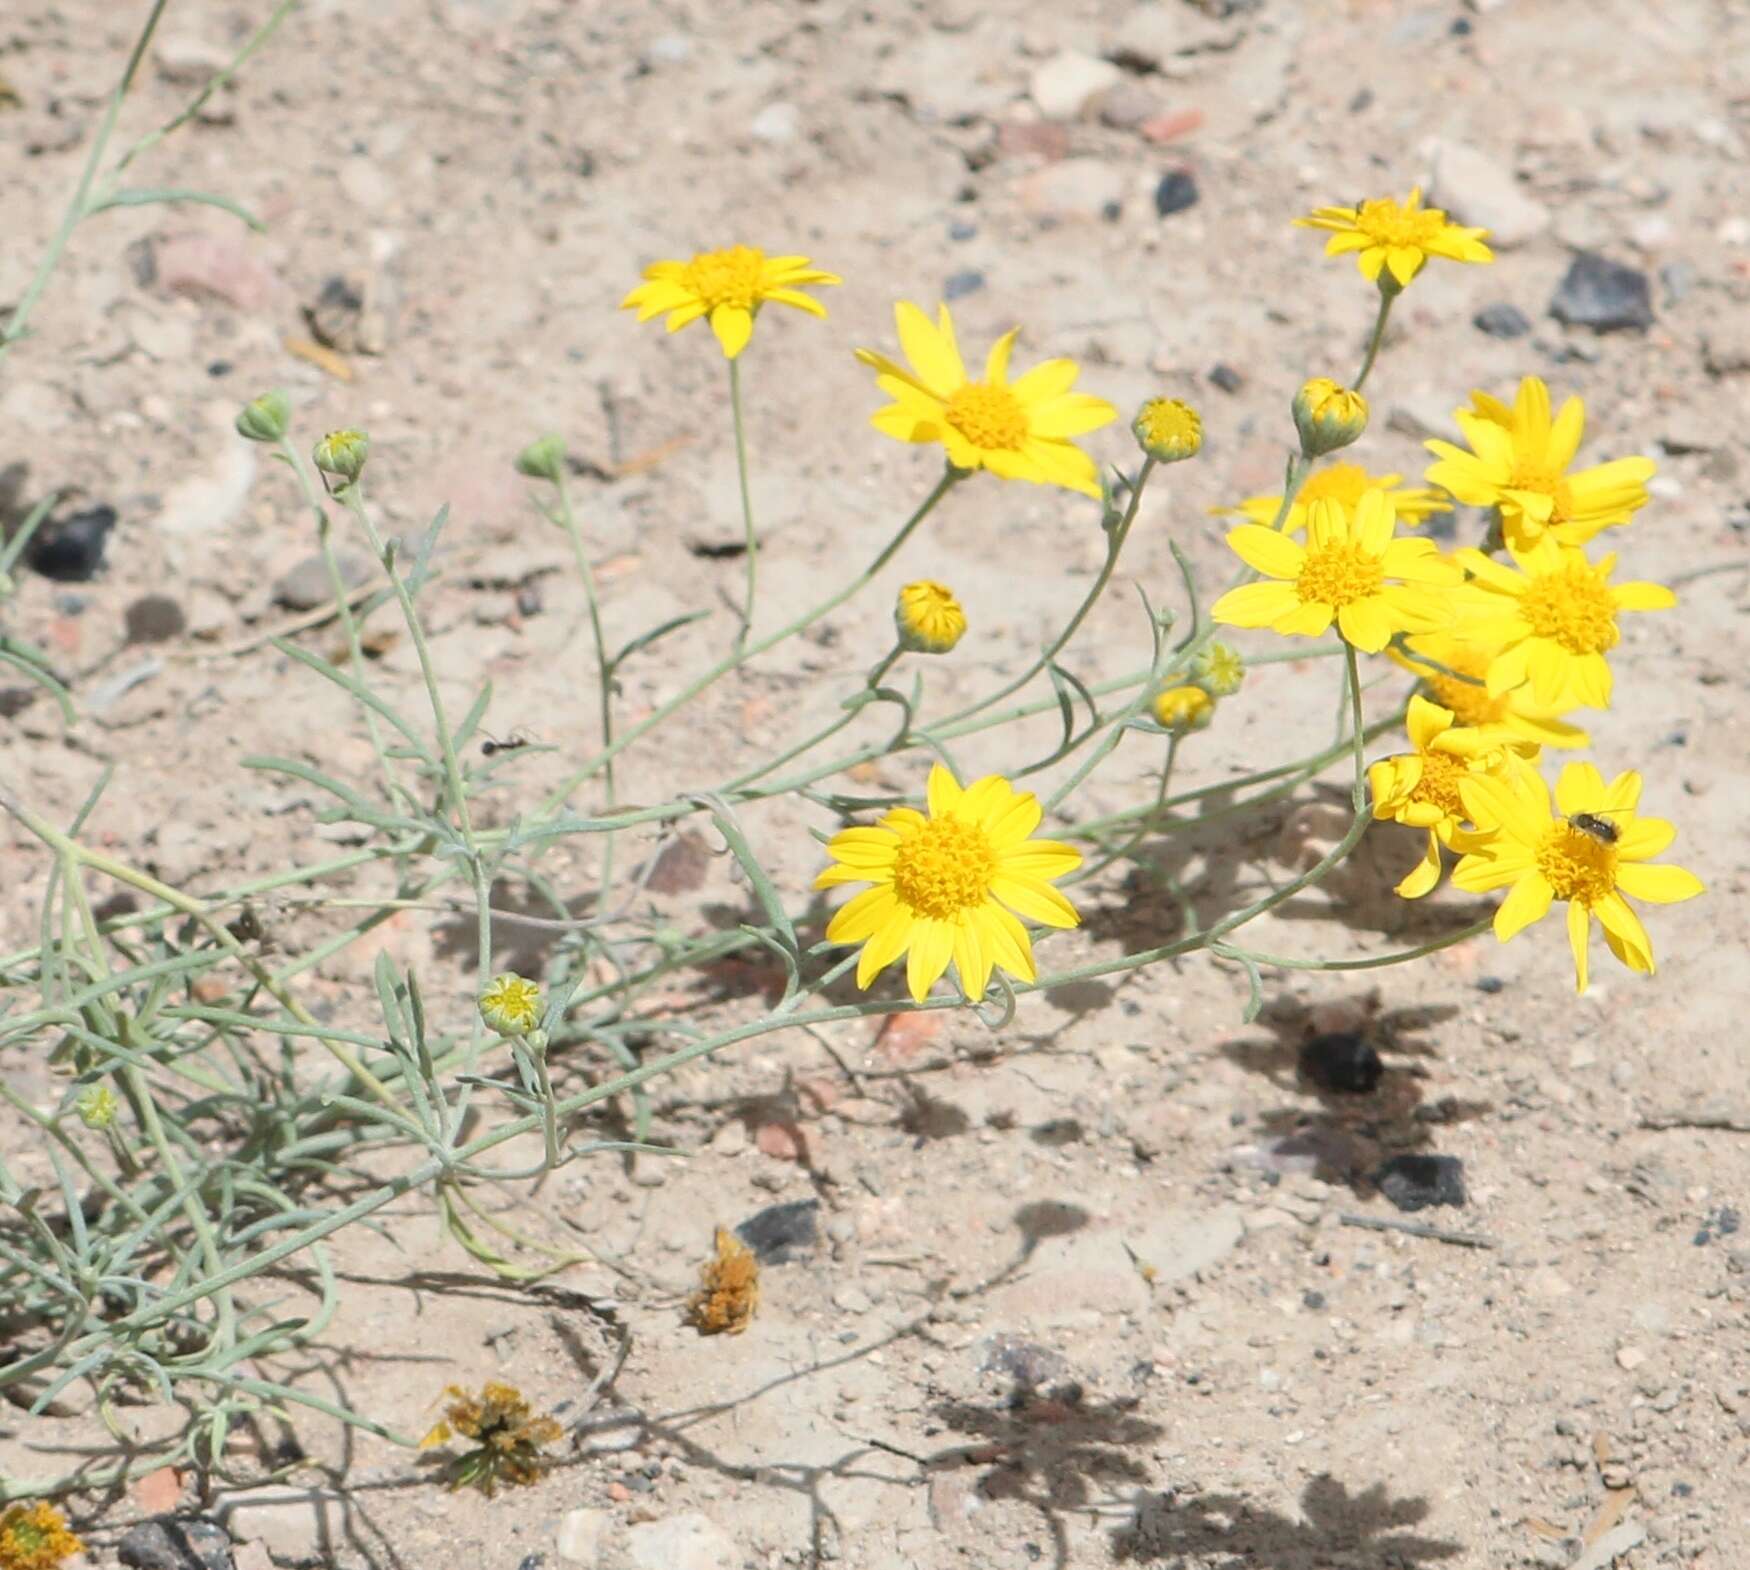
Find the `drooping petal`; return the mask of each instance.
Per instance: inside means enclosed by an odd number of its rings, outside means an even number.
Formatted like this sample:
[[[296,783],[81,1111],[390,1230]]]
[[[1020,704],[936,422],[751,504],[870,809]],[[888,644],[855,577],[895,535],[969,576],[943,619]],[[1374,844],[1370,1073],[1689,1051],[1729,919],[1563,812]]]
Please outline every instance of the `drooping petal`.
[[[1428,831],[1424,856],[1414,869],[1396,885],[1394,892],[1406,900],[1424,897],[1438,885],[1442,864],[1439,840],[1433,832]]]
[[[995,957],[985,949],[979,925],[970,913],[963,913],[953,929],[954,962],[958,971],[962,987],[968,998],[976,1002],[982,997],[988,985]]]
[[[907,962],[907,987],[914,1001],[922,1002],[935,982],[945,973],[953,952],[953,925],[940,920],[927,919],[918,921],[913,930]]]
[[[1495,914],[1493,926],[1496,937],[1505,942],[1546,915],[1553,900],[1553,888],[1541,874],[1531,872],[1517,881]]]
[[[1650,974],[1654,968],[1651,940],[1637,915],[1619,894],[1611,893],[1596,901],[1591,909],[1608,933],[1615,936],[1624,951],[1644,956],[1646,964],[1633,966]]]
[[[753,323],[752,312],[745,307],[725,304],[711,310],[710,325],[721,346],[726,357],[732,359],[738,357],[751,338]]]
[[[907,950],[917,919],[909,909],[899,906],[877,932],[867,940],[860,956],[857,977],[857,986],[865,991],[879,973]]]
[[[1336,614],[1339,628],[1344,639],[1362,652],[1377,653],[1389,643],[1394,629],[1392,617],[1388,614],[1385,601],[1379,596],[1370,596],[1341,607]]]
[[[1585,993],[1588,985],[1588,947],[1590,919],[1587,907],[1579,901],[1570,901],[1567,910],[1567,929],[1576,969],[1576,992]]]
[[[991,901],[987,901],[973,912],[972,918],[979,926],[982,942],[997,964],[1010,974],[1028,983],[1036,979],[1030,939],[1023,925],[1015,916]]]

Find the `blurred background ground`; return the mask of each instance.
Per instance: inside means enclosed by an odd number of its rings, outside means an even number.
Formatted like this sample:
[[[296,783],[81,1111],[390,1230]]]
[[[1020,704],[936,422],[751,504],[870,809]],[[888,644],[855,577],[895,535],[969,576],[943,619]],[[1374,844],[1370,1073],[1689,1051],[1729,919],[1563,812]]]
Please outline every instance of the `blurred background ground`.
[[[371,755],[353,713],[261,639],[310,605],[311,525],[285,474],[230,434],[237,405],[274,384],[294,392],[302,441],[343,423],[370,430],[372,498],[394,531],[452,509],[429,615],[448,696],[494,681],[490,726],[558,747],[508,776],[507,817],[593,744],[591,668],[564,541],[534,514],[508,456],[549,428],[593,467],[576,483],[616,639],[701,605],[718,611],[628,670],[622,711],[636,718],[724,647],[742,567],[710,550],[740,537],[722,363],[701,327],[671,339],[612,309],[648,260],[739,241],[809,254],[844,277],[825,323],[768,312],[746,361],[768,625],[872,551],[934,478],[934,462],[867,429],[877,397],[849,348],[892,344],[891,302],[950,298],[968,347],[1022,323],[1017,365],[1064,353],[1120,408],[1165,391],[1204,410],[1207,450],[1150,493],[1124,566],[1161,601],[1178,592],[1169,538],[1216,584],[1226,555],[1209,510],[1279,481],[1289,394],[1305,375],[1351,368],[1372,312],[1364,283],[1290,217],[1423,181],[1458,217],[1496,230],[1496,266],[1430,267],[1396,312],[1361,461],[1412,476],[1472,386],[1507,395],[1524,372],[1588,400],[1587,458],[1655,456],[1654,500],[1617,542],[1629,576],[1691,580],[1680,611],[1626,629],[1613,711],[1591,724],[1602,768],[1637,767],[1712,897],[1651,915],[1662,974],[1645,985],[1603,961],[1578,1002],[1559,931],[1463,945],[1360,991],[1339,977],[1274,977],[1265,1024],[1240,1027],[1245,978],[1202,957],[1031,1001],[1000,1039],[970,1021],[770,1038],[660,1084],[655,1135],[689,1158],[571,1167],[538,1197],[545,1234],[626,1260],[560,1281],[616,1311],[484,1285],[411,1203],[392,1235],[343,1245],[347,1306],[303,1377],[408,1430],[428,1426],[442,1385],[505,1376],[571,1418],[622,1332],[630,1355],[565,1466],[497,1502],[439,1492],[390,1448],[299,1425],[322,1495],[230,1514],[239,1554],[351,1566],[620,1567],[1161,1565],[1181,1570],[1490,1570],[1517,1565],[1731,1570],[1750,1541],[1750,1252],[1744,883],[1746,392],[1750,387],[1750,7],[1691,0],[980,3],[530,4],[517,0],[310,2],[204,118],[152,156],[150,182],[222,191],[265,219],[262,237],[209,210],[124,209],[84,226],[0,386],[0,460],[14,513],[51,488],[116,513],[99,572],[81,582],[24,572],[8,625],[51,651],[85,718],[68,733],[48,702],[7,698],[0,757],[23,798],[63,812],[114,764],[94,840],[197,890],[335,850],[305,793],[239,766],[253,752],[300,756],[363,780]],[[1019,670],[1101,560],[1097,521],[1078,497],[983,480],[960,491],[868,594],[802,643],[713,692],[686,726],[626,756],[624,795],[650,800],[803,734],[882,650],[893,587],[923,574],[959,587],[973,631],[930,675],[948,702]],[[21,0],[0,19],[0,302],[18,299],[52,230],[142,8]],[[1457,922],[1463,899],[1412,911],[1381,894],[1416,854],[1410,839],[1374,836],[1357,875],[1259,925],[1261,949],[1360,956]],[[1333,665],[1272,665],[1185,752],[1188,785],[1322,745],[1338,698]],[[763,1310],[744,1337],[701,1341],[679,1318],[712,1229],[782,1202],[813,1202],[814,1237],[767,1271]],[[1290,875],[1326,810],[1311,790],[1249,829],[1158,852],[1212,904]],[[126,121],[137,131],[168,115],[261,18],[246,4],[174,0]],[[1460,1158],[1468,1204],[1422,1213],[1490,1248],[1358,1228],[1342,1217],[1402,1218],[1366,1175],[1405,1152]],[[1644,274],[1650,308],[1610,332],[1561,325],[1549,306],[1580,251]],[[1174,912],[1142,883],[1102,888],[1063,961],[1146,944]],[[1321,1091],[1296,1072],[1307,1036],[1361,1030],[1384,1052],[1385,1076],[1364,1096]],[[474,989],[447,923],[409,914],[379,939],[454,1008]],[[827,815],[792,805],[749,814],[762,853],[800,898]],[[1142,664],[1147,639],[1128,591],[1112,594],[1073,652],[1089,680]],[[10,823],[0,843],[6,945],[33,942],[46,862]],[[0,1460],[10,1472],[59,1470],[81,1431],[12,1415],[0,1422]],[[1076,801],[1091,816],[1150,791],[1151,754],[1125,748]],[[743,903],[716,859],[669,897],[680,921]],[[332,1007],[356,1003],[373,956],[354,948],[316,973]],[[1050,729],[966,744],[969,771],[1003,770]],[[411,649],[388,639],[380,679],[414,702]],[[104,1566],[131,1514],[122,1505],[86,1524]],[[883,764],[880,785],[915,790],[918,758]],[[1090,440],[1102,460],[1128,459],[1121,425]]]

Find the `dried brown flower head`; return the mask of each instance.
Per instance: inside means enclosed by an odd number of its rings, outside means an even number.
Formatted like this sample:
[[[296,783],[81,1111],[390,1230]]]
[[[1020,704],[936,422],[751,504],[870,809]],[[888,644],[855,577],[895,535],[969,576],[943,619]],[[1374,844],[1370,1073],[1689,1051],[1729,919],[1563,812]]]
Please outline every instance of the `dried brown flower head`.
[[[752,1250],[732,1232],[719,1226],[715,1234],[716,1256],[702,1268],[702,1286],[688,1301],[688,1320],[702,1334],[742,1334],[750,1322],[759,1300],[758,1261]]]
[[[45,1502],[40,1501],[31,1505],[15,1504],[0,1514],[0,1570],[55,1570],[66,1559],[82,1551],[83,1542],[68,1529],[66,1519],[59,1510]]]
[[[536,1481],[542,1468],[541,1448],[562,1438],[563,1430],[552,1418],[534,1416],[530,1404],[516,1387],[500,1382],[486,1382],[477,1397],[452,1384],[443,1393],[452,1399],[441,1420],[419,1441],[422,1449],[434,1447],[459,1436],[476,1442],[474,1448],[451,1459],[448,1469],[451,1490],[473,1485],[491,1498],[500,1482],[522,1486]]]

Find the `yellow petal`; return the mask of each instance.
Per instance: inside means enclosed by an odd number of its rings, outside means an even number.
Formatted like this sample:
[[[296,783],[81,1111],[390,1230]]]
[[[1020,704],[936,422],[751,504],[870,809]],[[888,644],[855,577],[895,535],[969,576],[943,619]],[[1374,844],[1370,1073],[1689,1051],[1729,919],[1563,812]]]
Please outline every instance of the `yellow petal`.
[[[880,884],[854,897],[835,914],[826,931],[826,940],[831,943],[853,944],[865,940],[882,927],[899,907],[893,888],[887,884]]]
[[[961,801],[964,792],[949,770],[941,762],[933,763],[928,779],[927,796],[931,818],[940,818],[951,814]]]
[[[1588,985],[1588,945],[1590,920],[1587,907],[1580,902],[1569,901],[1567,913],[1567,928],[1576,968],[1576,992],[1585,993]]]
[[[1667,865],[1652,865],[1641,862],[1619,862],[1616,871],[1616,884],[1622,891],[1638,899],[1653,903],[1676,903],[1695,897],[1705,892],[1705,886],[1694,874],[1683,868]]]
[[[1553,900],[1553,888],[1542,875],[1534,872],[1519,879],[1496,912],[1493,925],[1495,934],[1500,941],[1507,941],[1546,915]]]
[[[924,920],[916,923],[913,930],[907,964],[907,986],[914,1001],[922,1002],[935,982],[945,973],[953,951],[953,927],[947,923],[937,920]]]
[[[1275,579],[1292,580],[1298,576],[1305,561],[1306,551],[1299,543],[1283,534],[1264,526],[1249,523],[1234,527],[1226,536],[1227,543],[1237,556],[1249,566]]]
[[[898,907],[883,925],[866,942],[859,958],[857,986],[866,990],[879,973],[906,951],[918,920],[908,908]]]
[[[1072,928],[1079,925],[1080,918],[1073,905],[1060,891],[1040,881],[1007,875],[1005,870],[999,870],[991,884],[991,894],[1025,918],[1053,928]]]
[[[916,305],[903,300],[895,306],[895,319],[902,350],[922,385],[929,391],[945,399],[967,383],[964,367],[952,338],[945,338]]]
[[[731,305],[720,305],[711,312],[710,324],[727,358],[734,359],[743,351],[751,337],[753,322],[752,312],[743,307]]]

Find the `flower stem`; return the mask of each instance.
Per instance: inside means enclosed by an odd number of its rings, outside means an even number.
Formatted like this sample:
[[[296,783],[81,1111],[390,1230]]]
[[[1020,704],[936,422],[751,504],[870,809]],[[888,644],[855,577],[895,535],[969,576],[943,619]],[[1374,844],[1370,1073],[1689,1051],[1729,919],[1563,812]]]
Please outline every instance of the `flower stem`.
[[[759,640],[740,646],[576,769],[543,803],[537,816],[551,816],[577,787],[602,769],[613,757],[662,723],[729,672],[814,624],[853,596],[887,564],[926,517],[966,472],[949,467],[919,506],[865,569],[838,591],[796,619]]]
[[[614,673],[606,644],[594,574],[586,552],[562,469],[556,480],[560,520],[570,542],[578,572],[584,589],[596,654],[598,681],[598,711],[602,746],[610,748],[614,740],[612,702]],[[597,909],[606,909],[614,871],[615,834],[610,831],[605,836]],[[617,802],[614,768],[611,758],[603,767],[606,807],[611,809]],[[750,577],[750,614],[752,585]]]
[[[1366,738],[1357,655],[1353,646],[1345,642],[1346,670],[1346,683],[1350,699],[1351,727],[1354,761],[1353,806],[1359,816],[1367,811],[1367,787],[1365,749]]]
[[[1383,340],[1389,316],[1398,291],[1380,290],[1380,302],[1373,328],[1361,366],[1352,385],[1352,390],[1360,392],[1373,367]]]
[[[1126,510],[1109,534],[1106,558],[1093,584],[1064,628],[1031,665],[1020,675],[974,703],[922,728],[929,732],[963,721],[1018,691],[1048,667],[1068,644],[1100,598],[1112,578],[1123,546],[1137,514],[1144,489],[1158,461],[1152,457],[1146,457],[1133,485]]]
[[[742,647],[750,634],[756,599],[758,545],[750,492],[749,469],[741,391],[740,358],[728,360],[729,379],[740,496],[745,532],[746,591],[741,623],[736,639],[736,648]]]

